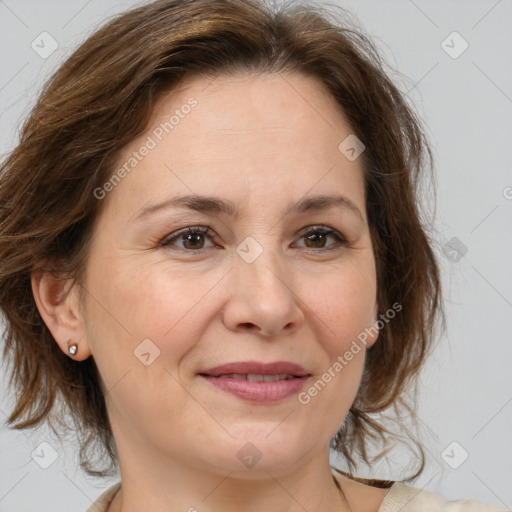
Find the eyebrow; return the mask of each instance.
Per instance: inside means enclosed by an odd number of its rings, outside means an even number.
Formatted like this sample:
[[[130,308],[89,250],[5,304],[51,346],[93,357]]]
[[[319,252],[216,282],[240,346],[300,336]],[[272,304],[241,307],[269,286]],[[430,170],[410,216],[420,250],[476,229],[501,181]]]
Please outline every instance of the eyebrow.
[[[142,208],[135,217],[136,220],[147,217],[159,211],[175,208],[187,209],[205,213],[218,214],[224,213],[235,218],[239,216],[239,210],[234,203],[228,200],[212,196],[191,194],[176,197],[159,203]],[[305,213],[324,210],[334,207],[346,209],[353,212],[364,222],[364,218],[359,209],[350,199],[342,195],[319,195],[315,196],[307,197],[297,203],[292,205],[285,211],[285,215]]]

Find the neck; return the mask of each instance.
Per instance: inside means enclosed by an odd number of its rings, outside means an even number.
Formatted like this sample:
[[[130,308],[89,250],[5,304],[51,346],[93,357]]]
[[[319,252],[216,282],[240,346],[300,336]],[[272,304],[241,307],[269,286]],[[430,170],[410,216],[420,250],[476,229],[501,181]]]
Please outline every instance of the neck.
[[[147,449],[138,453],[132,449],[127,451],[118,448],[122,486],[107,512],[133,512],[144,510],[155,512],[183,511],[192,512],[238,512],[245,510],[260,512],[279,510],[283,512],[318,512],[327,510],[343,512],[350,512],[350,508],[335,483],[329,463],[329,449],[316,457],[286,470],[270,469],[256,470],[256,466],[246,471],[221,471],[217,468],[209,468],[201,461],[182,463],[163,459],[161,454],[152,454]]]

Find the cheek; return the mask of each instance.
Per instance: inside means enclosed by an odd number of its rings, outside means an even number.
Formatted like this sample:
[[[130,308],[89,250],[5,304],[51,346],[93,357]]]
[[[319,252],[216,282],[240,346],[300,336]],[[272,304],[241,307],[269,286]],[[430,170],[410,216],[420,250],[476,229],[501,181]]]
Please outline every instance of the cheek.
[[[361,341],[362,336],[367,336],[366,342],[371,341],[367,333],[369,327],[373,325],[375,310],[376,288],[371,264],[365,267],[349,264],[331,274],[329,279],[324,280],[322,289],[316,288],[315,293],[308,296],[311,312],[308,321],[317,329],[317,337],[326,356],[321,372],[309,388],[299,397],[301,403],[323,411],[333,411],[328,415],[323,416],[331,428],[332,436],[338,430],[356,397],[360,384],[366,356],[366,344]]]
[[[125,416],[130,424],[137,425],[140,418],[155,418],[155,411],[162,424],[171,424],[189,428],[179,411],[186,409],[188,395],[184,393],[178,369],[178,363],[194,346],[200,334],[196,316],[201,314],[198,307],[205,290],[190,286],[189,278],[166,275],[163,271],[156,271],[159,265],[134,267],[130,265],[122,267],[119,263],[110,267],[106,265],[99,267],[87,284],[90,293],[87,308],[87,336],[91,344],[93,355],[106,389],[106,398],[113,414]]]
[[[124,359],[123,368],[132,367],[135,361],[134,354],[142,342],[149,339],[169,364],[178,361],[197,343],[205,324],[209,322],[215,312],[209,302],[215,293],[215,288],[222,286],[225,269],[220,269],[205,273],[194,270],[192,265],[186,270],[171,269],[162,262],[153,261],[149,264],[124,264],[120,259],[114,264],[95,265],[96,270],[87,284],[90,294],[88,306],[88,336],[92,343],[94,354],[103,359]]]
[[[372,259],[368,258],[367,262],[363,265],[348,261],[338,267],[337,271],[330,272],[328,279],[322,279],[322,287],[315,287],[313,292],[307,295],[310,308],[318,319],[314,320],[323,331],[322,342],[327,353],[333,358],[346,351],[353,341],[375,322],[376,288],[375,272]],[[302,289],[307,290],[307,282]]]

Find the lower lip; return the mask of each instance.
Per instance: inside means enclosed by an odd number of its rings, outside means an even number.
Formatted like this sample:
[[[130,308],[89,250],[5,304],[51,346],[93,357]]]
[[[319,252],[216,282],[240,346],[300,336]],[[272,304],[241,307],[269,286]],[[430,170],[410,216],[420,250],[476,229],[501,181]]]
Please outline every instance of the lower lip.
[[[267,403],[276,402],[298,394],[303,387],[305,382],[309,378],[308,376],[272,382],[253,382],[230,378],[221,378],[201,375],[201,377],[208,381],[219,389],[232,394],[238,397],[252,402]]]

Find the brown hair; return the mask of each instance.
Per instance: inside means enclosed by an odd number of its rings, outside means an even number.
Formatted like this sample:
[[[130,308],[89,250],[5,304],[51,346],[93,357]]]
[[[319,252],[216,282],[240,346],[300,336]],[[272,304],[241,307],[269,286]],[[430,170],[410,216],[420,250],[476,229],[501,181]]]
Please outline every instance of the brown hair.
[[[338,7],[327,8],[295,3],[274,9],[255,0],[159,0],[118,15],[89,37],[63,64],[44,87],[38,101],[22,129],[19,143],[0,167],[0,305],[6,324],[4,357],[10,365],[10,383],[17,392],[15,405],[7,424],[21,430],[47,421],[65,427],[55,412],[56,406],[66,406],[80,435],[80,466],[90,475],[108,475],[118,462],[99,375],[93,357],[79,363],[63,354],[39,314],[31,289],[30,274],[44,264],[80,285],[91,234],[102,204],[93,193],[110,178],[122,148],[145,130],[157,100],[188,77],[245,72],[296,72],[321,80],[339,104],[354,133],[366,145],[362,157],[366,190],[366,206],[377,268],[378,305],[381,315],[398,302],[403,309],[381,329],[378,342],[368,349],[360,389],[342,427],[332,441],[332,447],[345,457],[351,472],[357,467],[355,455],[369,465],[388,450],[370,458],[367,452],[368,441],[380,438],[385,448],[395,435],[373,416],[392,406],[397,412],[405,407],[415,417],[405,397],[433,346],[436,321],[442,312],[439,270],[418,206],[421,178],[432,165],[432,155],[420,122],[396,86],[392,83],[372,42],[356,28],[350,26],[350,16]],[[110,458],[108,468],[100,470],[87,455],[97,439]],[[421,467],[411,479],[422,473],[425,456],[420,445]]]

